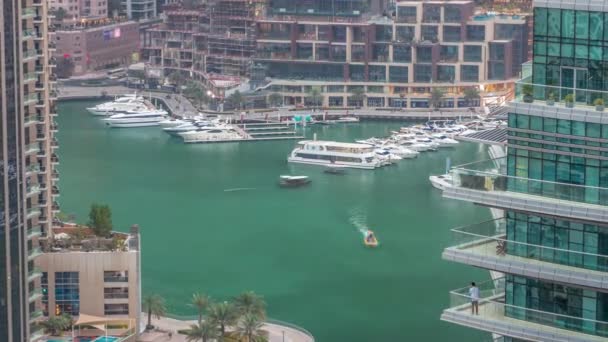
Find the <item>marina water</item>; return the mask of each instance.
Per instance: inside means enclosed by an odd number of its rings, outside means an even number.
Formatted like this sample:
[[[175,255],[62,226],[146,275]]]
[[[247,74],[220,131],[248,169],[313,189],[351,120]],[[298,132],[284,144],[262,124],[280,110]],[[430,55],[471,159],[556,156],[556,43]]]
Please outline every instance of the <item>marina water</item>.
[[[170,138],[157,127],[134,129],[107,129],[101,121],[84,112],[91,102],[64,102],[59,105],[60,179],[62,212],[75,215],[78,222],[86,222],[90,203],[99,202],[111,205],[115,228],[125,231],[133,223],[140,224],[142,235],[143,293],[159,293],[166,298],[170,312],[183,315],[196,313],[186,304],[194,291],[207,293],[217,300],[223,300],[248,289],[265,296],[270,317],[297,324],[311,331],[318,341],[462,341],[489,338],[486,334],[439,321],[441,310],[449,306],[449,290],[466,286],[471,281],[481,281],[489,278],[487,272],[441,260],[441,251],[451,243],[450,228],[490,219],[489,210],[471,204],[443,199],[440,192],[430,186],[427,176],[444,172],[446,157],[455,165],[488,158],[485,146],[463,142],[455,148],[421,154],[417,159],[400,161],[398,165],[375,170],[348,170],[344,176],[323,174],[321,167],[287,164],[286,159],[296,141],[185,145],[177,138]],[[352,141],[356,139],[385,136],[403,124],[392,122],[364,122],[359,124],[306,127],[305,134],[310,138],[315,132],[320,140]],[[280,174],[309,175],[313,183],[305,188],[283,189],[276,186]],[[381,243],[375,250],[363,247],[363,234],[368,228],[374,231]]]

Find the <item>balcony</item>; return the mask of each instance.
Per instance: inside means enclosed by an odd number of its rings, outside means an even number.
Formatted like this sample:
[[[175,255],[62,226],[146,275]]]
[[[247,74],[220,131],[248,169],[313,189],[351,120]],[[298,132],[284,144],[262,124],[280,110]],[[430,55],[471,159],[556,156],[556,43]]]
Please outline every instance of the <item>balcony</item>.
[[[57,165],[59,164],[59,158],[56,153],[52,153],[51,158],[51,162],[52,164]]]
[[[47,155],[46,149],[40,149],[37,154],[38,157],[41,158],[45,158]]]
[[[36,9],[30,8],[26,8],[22,10],[22,19],[26,19],[35,17],[37,14],[37,13]]]
[[[42,181],[41,183],[40,181],[39,187],[41,191],[46,191],[48,190],[48,186],[47,186],[46,182]],[[39,203],[40,205],[40,202]]]
[[[467,164],[455,167],[450,172],[453,178],[453,186],[446,188],[443,193],[444,197],[463,200],[492,207],[541,213],[564,217],[603,222],[608,221],[608,188],[603,188],[574,184],[553,182],[506,175],[506,157]]]
[[[26,187],[26,196],[29,197],[39,194],[41,191],[40,187],[37,185],[30,185]]]
[[[608,105],[608,91],[595,90],[589,89],[579,89],[530,83],[530,78],[516,82],[515,93],[515,97],[511,105],[513,108],[526,108],[540,113],[545,112],[553,114],[552,118],[556,114],[568,115],[568,119],[577,119],[573,116],[581,116],[581,120],[589,116],[600,118],[604,116],[604,107]]]
[[[35,73],[38,74],[43,74],[44,72],[44,67],[40,65],[36,65],[35,68]]]
[[[44,91],[46,87],[44,84],[45,83],[40,82],[36,82],[35,86],[35,90],[38,91]]]
[[[32,50],[23,51],[23,62],[27,62],[34,59],[38,57],[38,51],[34,49],[30,49]]]
[[[30,282],[37,278],[42,276],[42,272],[40,268],[36,267],[35,267],[28,271],[28,282]]]
[[[28,260],[32,260],[36,258],[37,257],[42,254],[42,250],[38,247],[37,247],[29,250],[28,255]]]
[[[498,219],[484,222],[474,225],[452,229],[452,239],[451,246],[445,249],[442,254],[443,259],[501,272],[528,277],[604,290],[608,289],[608,256],[551,247],[507,240],[504,219]]]
[[[41,299],[43,295],[41,290],[40,289],[36,289],[34,290],[29,292],[29,295],[28,300],[30,303],[34,302],[39,299]],[[40,274],[42,274],[41,272]]]
[[[40,224],[47,224],[49,221],[49,217],[47,215],[43,214],[42,213],[38,220]]]
[[[31,208],[27,209],[27,218],[30,219],[36,216],[41,214],[41,212],[39,208]]]
[[[37,80],[38,76],[35,72],[24,73],[24,82],[28,82],[35,81]]]
[[[32,227],[28,228],[27,233],[27,238],[30,239],[41,236],[42,234],[40,226],[34,226],[36,227]]]
[[[25,106],[36,103],[38,100],[38,94],[34,94],[36,93],[33,94],[25,95],[23,99],[24,103]]]
[[[34,143],[26,145],[25,150],[25,154],[27,155],[38,152],[39,150],[39,144],[37,143]]]
[[[56,133],[58,130],[58,126],[53,120],[53,122],[50,126],[49,128],[51,132],[52,132]]]
[[[606,341],[606,337],[601,337],[597,335],[608,336],[608,322],[597,321],[583,318],[536,310],[514,305],[506,304],[504,290],[498,282],[498,288],[493,288],[495,281],[489,281],[478,285],[480,289],[479,315],[471,315],[471,305],[467,287],[455,290],[450,292],[450,308],[444,310],[441,316],[442,320],[460,325],[490,332],[496,334],[531,341],[584,341],[593,342]],[[512,318],[515,316],[522,318],[520,319]]]
[[[58,196],[60,195],[60,191],[58,187],[57,186],[53,186],[51,190],[51,194],[54,196]]]
[[[54,181],[58,181],[59,179],[59,172],[55,170],[54,170],[51,175],[51,179]]]
[[[58,203],[59,202],[53,201],[52,208],[51,206],[52,211],[56,213],[60,211],[60,207]]]
[[[39,172],[40,168],[41,167],[37,164],[31,164],[26,166],[26,176],[30,176],[34,174],[35,173]]]
[[[46,136],[43,132],[39,131],[38,131],[36,136],[36,140],[39,141],[44,141],[46,140]],[[35,121],[37,124],[38,120],[37,117],[36,117]]]
[[[43,318],[43,312],[40,310],[35,310],[37,311],[30,312],[30,321],[32,321],[37,320]]]

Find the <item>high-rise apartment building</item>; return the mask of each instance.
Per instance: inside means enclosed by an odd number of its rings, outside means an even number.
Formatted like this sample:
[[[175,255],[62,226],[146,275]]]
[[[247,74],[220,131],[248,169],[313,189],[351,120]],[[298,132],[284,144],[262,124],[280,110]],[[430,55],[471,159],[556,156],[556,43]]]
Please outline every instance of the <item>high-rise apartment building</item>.
[[[120,13],[127,15],[128,18],[134,20],[139,20],[150,19],[156,17],[157,13],[157,0],[121,0],[121,8]]]
[[[463,288],[451,292],[452,305],[442,313],[443,320],[504,336],[506,340],[555,341],[606,341],[608,337],[608,121],[604,108],[608,92],[608,9],[604,1],[578,0],[569,2],[557,0],[536,0],[534,4],[534,56],[531,76],[518,82],[516,99],[509,106],[506,158],[458,166],[451,170],[455,184],[444,191],[445,197],[463,200],[504,210],[504,218],[453,229],[454,244],[444,250],[442,258],[494,271],[491,280],[480,284],[479,314],[472,314],[467,284],[462,284]]]
[[[311,87],[320,87],[324,97],[323,105],[333,107],[356,106],[410,108],[430,108],[430,94],[433,88],[442,88],[446,94],[439,107],[444,108],[471,107],[470,103],[463,98],[463,89],[482,85],[481,91],[498,93],[512,91],[514,82],[519,76],[519,65],[527,60],[527,17],[519,15],[476,14],[474,1],[398,1],[390,8],[382,1],[343,0],[329,1],[269,0],[264,16],[256,20],[257,36],[256,63],[263,67],[270,82],[265,89],[282,94],[286,105],[306,104],[307,94]],[[366,93],[365,103],[351,95],[356,90]]]
[[[3,204],[0,208],[0,285],[0,341],[14,342],[35,341],[41,337],[41,332],[36,323],[42,316],[40,308],[41,294],[39,290],[41,273],[35,266],[35,259],[40,253],[38,238],[49,235],[52,213],[59,209],[54,199],[59,192],[54,183],[58,177],[54,167],[59,161],[53,150],[58,146],[52,135],[56,130],[53,86],[56,80],[50,74],[54,63],[51,58],[48,43],[49,20],[47,2],[39,0],[3,1],[0,15],[1,37],[0,62],[0,145],[0,174],[2,178],[0,194]]]

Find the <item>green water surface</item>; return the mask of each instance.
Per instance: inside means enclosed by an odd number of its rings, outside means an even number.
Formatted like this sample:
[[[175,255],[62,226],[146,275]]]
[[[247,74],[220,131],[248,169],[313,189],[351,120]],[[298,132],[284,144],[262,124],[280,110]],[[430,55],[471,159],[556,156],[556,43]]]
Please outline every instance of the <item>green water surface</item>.
[[[441,193],[430,186],[427,175],[444,171],[446,157],[450,156],[454,165],[488,158],[485,147],[465,142],[454,149],[422,154],[415,160],[404,160],[397,166],[373,170],[349,170],[345,176],[325,175],[320,167],[288,164],[285,159],[296,143],[287,141],[201,145],[184,145],[178,139],[170,138],[157,127],[134,129],[107,129],[99,119],[84,112],[87,102],[67,102],[59,105],[60,181],[62,210],[84,223],[92,201],[111,204],[115,227],[125,232],[132,223],[140,224],[142,234],[143,292],[164,295],[172,312],[185,315],[195,313],[185,304],[193,292],[202,291],[220,301],[245,290],[252,290],[266,297],[270,317],[301,325],[313,333],[318,341],[471,341],[486,338],[486,334],[439,321],[441,310],[449,306],[449,290],[465,286],[472,280],[481,281],[489,278],[488,272],[441,260],[441,252],[451,241],[450,228],[490,219],[489,210],[464,202],[442,199]],[[317,133],[319,139],[346,141],[387,134],[403,125],[395,122],[373,122],[357,124],[308,127],[305,134]],[[313,182],[308,188],[282,189],[276,185],[280,174],[309,175]],[[374,229],[381,244],[377,249],[364,248],[360,229]]]

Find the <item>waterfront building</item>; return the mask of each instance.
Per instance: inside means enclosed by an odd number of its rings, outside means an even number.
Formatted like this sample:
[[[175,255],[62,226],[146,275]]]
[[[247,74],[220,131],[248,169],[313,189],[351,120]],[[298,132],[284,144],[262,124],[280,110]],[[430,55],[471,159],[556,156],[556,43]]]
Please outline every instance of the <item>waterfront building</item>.
[[[108,17],[108,4],[107,0],[50,0],[49,4],[50,6],[50,10],[55,13],[61,9],[63,13],[62,14],[61,22],[74,24],[79,22],[83,19],[100,19]]]
[[[335,6],[328,6],[328,2],[320,0],[312,1],[270,0],[263,16],[256,20],[257,38],[257,51],[255,62],[263,68],[270,81],[261,88],[282,94],[285,105],[311,104],[307,95],[312,87],[318,87],[323,95],[323,105],[332,107],[361,106],[370,107],[431,108],[430,94],[433,89],[440,88],[446,93],[440,103],[441,108],[471,107],[471,103],[463,98],[464,88],[479,87],[482,93],[512,94],[514,80],[519,77],[520,65],[527,60],[527,17],[520,15],[501,15],[475,14],[474,1],[399,1],[390,11],[383,1],[348,0],[335,2]],[[363,92],[364,100],[351,95],[355,92]]]
[[[219,95],[225,88],[237,85],[243,81],[242,77],[248,76],[250,64],[255,52],[255,38],[254,21],[257,7],[261,1],[241,0],[212,0],[196,6],[186,6],[174,4],[166,5],[164,12],[165,18],[163,23],[146,31],[142,46],[143,59],[153,68],[161,68],[164,72],[165,76],[177,71],[188,77],[201,81]]]
[[[42,304],[44,316],[51,317],[67,313],[77,319],[84,317],[94,317],[99,321],[111,322],[113,326],[120,322],[120,328],[111,330],[108,334],[124,337],[135,336],[138,332],[141,310],[140,290],[141,286],[140,253],[140,242],[139,229],[135,224],[129,233],[114,232],[112,238],[107,239],[94,236],[90,229],[73,226],[54,227],[54,234],[57,238],[45,247],[45,252],[38,260],[41,276]],[[90,331],[98,336],[101,331]],[[80,337],[87,333],[81,330]]]
[[[12,342],[35,341],[41,338],[41,331],[37,323],[42,318],[40,293],[36,290],[40,287],[41,274],[35,266],[35,261],[40,254],[39,239],[49,234],[53,212],[58,209],[55,199],[59,192],[56,187],[57,175],[55,168],[59,161],[54,152],[57,144],[53,136],[56,129],[53,119],[56,114],[54,102],[56,95],[54,90],[55,80],[51,75],[54,62],[50,55],[48,36],[49,30],[49,20],[47,2],[38,0],[3,2],[0,20],[3,24],[0,54],[0,108],[2,131],[0,142],[1,191],[0,224],[0,280],[0,341]]]
[[[451,293],[451,306],[440,316],[443,320],[504,336],[506,340],[561,341],[605,341],[608,336],[608,124],[604,111],[604,101],[608,100],[607,68],[605,64],[608,59],[608,8],[592,0],[579,0],[567,4],[559,0],[534,0],[534,56],[531,75],[517,82],[516,99],[509,105],[506,158],[454,167],[451,172],[455,183],[444,191],[444,197],[467,201],[504,211],[504,217],[491,221],[453,229],[454,241],[443,253],[444,259],[491,270],[492,279],[479,285],[481,292],[478,315],[471,315],[467,284]]]
[[[120,5],[120,13],[125,15],[131,20],[140,20],[151,19],[157,16],[157,0],[121,0]]]
[[[56,48],[54,55],[57,60],[60,69],[67,67],[63,64],[68,60],[70,69],[66,75],[79,75],[98,70],[109,68],[125,67],[139,60],[139,26],[137,22],[130,21],[106,23],[106,21],[101,21],[97,24],[90,22],[85,26],[76,26],[66,27],[56,30],[53,38]]]

